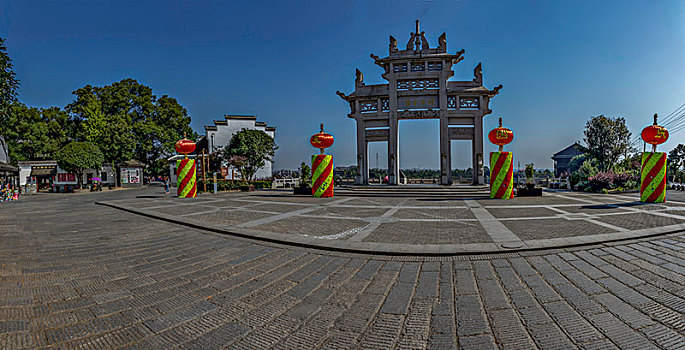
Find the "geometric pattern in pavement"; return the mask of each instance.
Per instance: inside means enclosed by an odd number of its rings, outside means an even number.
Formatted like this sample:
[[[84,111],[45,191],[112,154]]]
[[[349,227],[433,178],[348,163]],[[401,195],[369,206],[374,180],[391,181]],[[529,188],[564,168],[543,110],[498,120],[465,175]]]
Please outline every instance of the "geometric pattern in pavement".
[[[93,204],[94,200],[132,199],[137,195],[158,193],[159,189],[116,191],[84,195],[39,195],[0,205],[0,348],[23,348],[340,349],[447,349],[542,348],[546,349],[685,348],[685,235],[679,233],[630,241],[563,249],[445,257],[388,256],[337,253],[265,243],[193,229]],[[237,223],[258,220],[257,216],[248,218],[233,218]]]
[[[639,203],[637,194],[623,195],[602,195],[571,193],[546,193],[542,198],[521,197],[510,200],[490,200],[380,197],[341,197],[322,199],[276,192],[254,192],[250,194],[232,193],[198,197],[189,201],[167,197],[106,201],[103,204],[163,219],[178,220],[222,232],[234,233],[281,242],[304,242],[309,246],[367,253],[378,252],[433,255],[446,255],[506,251],[513,249],[548,248],[609,241],[685,230],[685,202],[673,201],[663,204]]]

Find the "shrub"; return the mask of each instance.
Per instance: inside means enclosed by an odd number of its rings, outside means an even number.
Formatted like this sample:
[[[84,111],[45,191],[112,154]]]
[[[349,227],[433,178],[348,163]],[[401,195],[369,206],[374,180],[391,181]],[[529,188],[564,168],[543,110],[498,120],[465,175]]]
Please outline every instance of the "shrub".
[[[608,172],[601,172],[593,177],[588,177],[589,186],[592,192],[599,192],[605,189],[608,190],[614,188],[614,180],[615,174]]]
[[[596,176],[588,178],[588,187],[591,192],[604,192],[604,190],[619,189],[633,189],[639,187],[639,179],[634,175],[627,173],[616,174],[611,172],[599,172]]]
[[[233,180],[223,180],[219,179],[217,182],[217,191],[225,191],[238,190],[242,186],[246,186],[251,185],[255,187],[255,189],[270,189],[272,185],[272,181],[270,180],[251,181]],[[213,179],[207,179],[207,191],[212,193],[213,189]],[[202,191],[204,189],[202,180],[198,180],[197,185],[198,191]]]
[[[572,173],[569,180],[572,187],[576,186],[581,180],[581,177],[579,173],[577,172],[573,172],[575,173]]]

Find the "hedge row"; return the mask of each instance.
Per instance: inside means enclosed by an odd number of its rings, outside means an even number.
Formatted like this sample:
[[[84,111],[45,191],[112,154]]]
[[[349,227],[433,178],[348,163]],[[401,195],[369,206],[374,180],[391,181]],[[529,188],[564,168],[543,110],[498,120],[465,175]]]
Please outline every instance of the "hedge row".
[[[268,180],[256,181],[227,180],[226,180],[217,180],[217,190],[222,191],[239,190],[241,187],[250,185],[257,189],[270,189],[272,185],[272,181]],[[213,189],[213,183],[212,179],[207,179],[207,191],[212,193]],[[204,185],[203,180],[197,180],[197,188],[199,192],[204,190]]]

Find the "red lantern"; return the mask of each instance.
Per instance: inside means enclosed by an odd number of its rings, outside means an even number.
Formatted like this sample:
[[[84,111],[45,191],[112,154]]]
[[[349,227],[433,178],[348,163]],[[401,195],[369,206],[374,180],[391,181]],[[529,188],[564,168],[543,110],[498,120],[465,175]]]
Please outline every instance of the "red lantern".
[[[178,153],[186,155],[193,152],[196,148],[196,144],[192,141],[185,138],[176,142],[175,147],[175,148]]]
[[[321,125],[321,131],[318,133],[313,135],[310,139],[310,144],[314,147],[320,149],[322,154],[324,151],[324,149],[330,147],[334,142],[333,136],[323,131],[323,122]]]
[[[500,126],[500,127],[494,129],[489,132],[488,137],[491,143],[496,144],[494,145],[502,146],[512,142],[513,138],[513,131],[509,129]]]
[[[647,143],[654,145],[658,145],[663,143],[667,141],[669,137],[669,134],[667,129],[661,126],[657,125],[650,125],[642,130],[641,135],[642,139]]]

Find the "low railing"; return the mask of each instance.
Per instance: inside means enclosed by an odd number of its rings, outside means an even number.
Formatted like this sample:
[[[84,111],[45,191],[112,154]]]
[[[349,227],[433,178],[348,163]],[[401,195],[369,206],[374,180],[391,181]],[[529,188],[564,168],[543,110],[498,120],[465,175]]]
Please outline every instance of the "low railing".
[[[300,185],[300,178],[276,178],[278,179],[273,179],[272,186],[272,188],[292,188]]]

